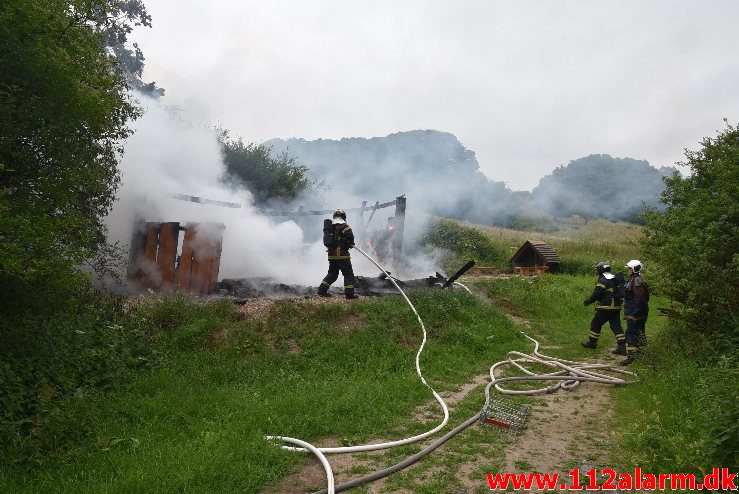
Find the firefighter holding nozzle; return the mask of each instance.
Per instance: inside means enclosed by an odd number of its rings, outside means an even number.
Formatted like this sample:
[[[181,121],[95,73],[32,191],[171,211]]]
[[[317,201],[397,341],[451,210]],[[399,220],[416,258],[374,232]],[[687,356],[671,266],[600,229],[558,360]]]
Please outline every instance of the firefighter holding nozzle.
[[[354,236],[351,228],[346,222],[346,214],[343,210],[339,209],[333,213],[333,218],[324,220],[324,244],[327,248],[329,266],[328,273],[318,288],[318,295],[325,297],[330,297],[328,290],[332,283],[338,279],[339,271],[344,277],[344,291],[347,299],[355,299],[359,297],[354,293],[355,281],[349,249],[354,247]]]

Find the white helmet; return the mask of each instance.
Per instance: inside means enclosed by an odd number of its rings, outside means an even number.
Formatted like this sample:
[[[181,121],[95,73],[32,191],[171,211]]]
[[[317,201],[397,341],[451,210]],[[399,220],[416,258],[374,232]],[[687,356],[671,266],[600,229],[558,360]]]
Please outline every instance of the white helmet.
[[[635,272],[639,272],[642,268],[642,262],[638,260],[634,259],[627,262],[626,267],[630,268],[631,269]]]

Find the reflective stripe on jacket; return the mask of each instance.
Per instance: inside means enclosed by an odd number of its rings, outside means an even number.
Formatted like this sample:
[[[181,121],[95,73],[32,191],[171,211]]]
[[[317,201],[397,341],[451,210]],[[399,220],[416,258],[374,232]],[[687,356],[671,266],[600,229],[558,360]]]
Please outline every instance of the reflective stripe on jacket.
[[[616,286],[616,282],[613,276],[609,279],[605,275],[601,275],[597,282],[594,290],[588,299],[589,303],[596,302],[596,309],[616,310],[620,310],[621,308],[618,295],[615,294]]]

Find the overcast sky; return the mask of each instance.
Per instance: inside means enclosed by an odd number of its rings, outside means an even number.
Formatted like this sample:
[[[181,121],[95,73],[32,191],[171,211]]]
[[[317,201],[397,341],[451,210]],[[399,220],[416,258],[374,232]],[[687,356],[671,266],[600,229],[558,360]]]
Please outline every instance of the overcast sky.
[[[435,129],[454,133],[464,145],[475,152],[483,171],[492,179],[504,181],[513,189],[530,189],[554,167],[595,152],[647,160],[657,167],[680,161],[685,147],[696,149],[701,138],[723,127],[722,118],[739,123],[739,0],[568,0],[507,1],[485,0],[426,1],[274,0],[143,0],[153,18],[153,29],[137,29],[131,39],[138,42],[146,57],[145,81],[154,80],[168,91],[164,102],[180,107],[189,121],[219,124],[250,141],[295,137],[314,138],[369,137],[416,129]]]

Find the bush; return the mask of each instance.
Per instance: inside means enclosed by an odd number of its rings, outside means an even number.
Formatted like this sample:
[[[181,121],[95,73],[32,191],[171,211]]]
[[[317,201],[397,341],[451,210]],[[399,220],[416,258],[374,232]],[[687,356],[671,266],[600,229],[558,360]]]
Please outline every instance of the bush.
[[[233,184],[238,187],[245,187],[252,193],[256,204],[261,207],[267,206],[274,201],[293,201],[300,194],[317,186],[316,181],[307,176],[308,167],[299,163],[296,158],[290,156],[285,152],[272,156],[271,148],[263,144],[244,143],[242,138],[231,139],[226,130],[219,130],[219,137],[226,170],[224,181]]]
[[[121,307],[116,301],[98,299],[91,296],[86,302],[78,299],[76,309],[58,313],[55,317],[4,319],[0,329],[0,409],[2,413],[0,424],[0,450],[9,461],[15,463],[28,461],[45,450],[50,450],[85,433],[87,425],[74,410],[88,412],[98,390],[111,388],[130,370],[146,366],[155,355],[148,344],[146,336],[139,328],[125,324]],[[77,417],[74,421],[68,420],[73,416]]]
[[[205,337],[234,316],[233,305],[225,301],[207,304],[197,303],[183,295],[146,298],[125,309],[118,299],[105,299],[88,293],[87,299],[80,298],[75,301],[75,308],[51,317],[4,319],[0,328],[0,454],[11,463],[28,463],[49,451],[74,442],[85,435],[94,423],[97,410],[95,404],[100,392],[122,387],[134,373],[150,366],[158,361],[165,347],[187,348],[200,346]]]
[[[662,269],[665,291],[678,305],[676,310],[680,318],[697,331],[712,336],[716,344],[715,355],[736,351],[739,334],[739,322],[736,317],[736,302],[739,297],[739,179],[739,131],[730,125],[715,138],[705,138],[699,151],[686,151],[687,165],[693,173],[685,179],[676,174],[665,180],[666,188],[661,199],[668,207],[664,213],[651,212],[646,215],[645,238],[645,251]]]
[[[494,245],[486,235],[476,228],[463,225],[453,220],[439,219],[429,223],[422,240],[427,246],[446,251],[449,255],[442,262],[445,268],[456,269],[469,259],[473,259],[480,265],[493,265],[504,266],[508,264],[508,260],[504,252]]]
[[[736,397],[739,393],[739,324],[736,318],[736,302],[739,298],[739,158],[739,130],[729,124],[714,138],[705,138],[699,151],[686,151],[686,164],[693,173],[684,179],[677,174],[667,179],[662,201],[667,207],[664,213],[650,212],[645,215],[645,251],[656,266],[660,289],[674,301],[671,314],[674,318],[672,331],[649,349],[645,362],[650,364],[643,381],[651,390],[650,401],[670,400],[670,406],[653,406],[640,402],[645,410],[627,431],[633,431],[632,448],[641,454],[645,464],[697,471],[718,466],[736,469],[739,449],[739,413],[736,406]]]
[[[739,367],[736,360],[725,357],[716,362],[706,358],[710,351],[705,335],[693,332],[683,325],[673,325],[670,332],[661,333],[645,350],[644,365],[639,371],[640,380],[639,389],[633,390],[626,387],[620,390],[619,415],[624,419],[620,437],[627,450],[622,459],[624,468],[638,466],[651,471],[679,471],[700,474],[716,467],[725,467],[737,471],[739,416],[735,402],[739,389]]]

